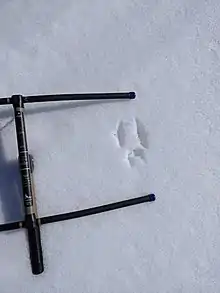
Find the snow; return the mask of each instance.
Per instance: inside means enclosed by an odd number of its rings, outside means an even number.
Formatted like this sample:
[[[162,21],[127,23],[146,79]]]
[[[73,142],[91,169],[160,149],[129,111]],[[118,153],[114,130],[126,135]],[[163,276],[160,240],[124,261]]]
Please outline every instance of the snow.
[[[220,291],[219,229],[220,219],[220,177],[219,173],[220,157],[219,144],[220,134],[220,89],[219,80],[220,72],[219,1],[209,0],[162,0],[92,1],[52,1],[12,1],[2,1],[0,13],[0,79],[0,96],[5,97],[17,93],[24,94],[136,91],[137,100],[108,103],[87,103],[69,102],[26,105],[26,119],[29,148],[35,159],[35,171],[34,175],[39,215],[43,216],[71,211],[151,193],[156,193],[157,201],[103,214],[59,223],[44,225],[41,229],[45,266],[45,272],[37,277],[31,274],[25,231],[1,232],[0,237],[0,293],[15,292],[69,292],[174,293],[203,292],[215,293]],[[5,223],[22,219],[17,154],[12,106],[1,106],[0,111],[0,222]]]

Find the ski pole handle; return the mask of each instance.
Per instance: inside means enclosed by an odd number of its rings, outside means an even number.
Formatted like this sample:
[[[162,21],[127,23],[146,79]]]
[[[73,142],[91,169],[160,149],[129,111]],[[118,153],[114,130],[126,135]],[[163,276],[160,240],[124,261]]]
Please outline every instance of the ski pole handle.
[[[32,215],[27,215],[25,220],[25,224],[27,229],[27,233],[29,246],[30,259],[31,261],[32,273],[36,275],[40,274],[44,271],[43,258],[42,248],[41,244],[40,229],[38,221],[37,222],[36,218],[34,214]]]

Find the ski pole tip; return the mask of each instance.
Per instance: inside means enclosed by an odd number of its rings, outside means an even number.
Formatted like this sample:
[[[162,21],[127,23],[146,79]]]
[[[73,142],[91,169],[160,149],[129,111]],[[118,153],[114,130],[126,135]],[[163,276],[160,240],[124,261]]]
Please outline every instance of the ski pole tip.
[[[147,197],[148,201],[155,201],[156,199],[156,198],[155,194],[151,194],[147,195]]]
[[[129,95],[130,100],[131,99],[135,99],[136,97],[136,93],[134,92],[130,92]]]

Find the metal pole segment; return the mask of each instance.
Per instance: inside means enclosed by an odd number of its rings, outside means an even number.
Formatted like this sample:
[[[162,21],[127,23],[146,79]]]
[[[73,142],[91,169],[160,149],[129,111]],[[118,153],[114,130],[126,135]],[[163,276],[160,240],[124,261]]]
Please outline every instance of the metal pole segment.
[[[43,262],[42,248],[41,246],[40,231],[39,224],[36,217],[34,206],[33,188],[32,184],[30,158],[28,151],[28,149],[26,133],[24,117],[24,106],[22,96],[16,95],[11,97],[11,101],[13,104],[15,121],[17,140],[17,144],[19,156],[19,166],[21,177],[23,193],[23,197],[25,216],[25,221],[24,221],[27,232],[29,244],[29,249],[32,268],[33,274],[38,274],[42,273],[44,269]]]
[[[130,199],[117,202],[104,205],[81,210],[72,212],[55,215],[39,218],[36,220],[42,224],[40,225],[51,223],[78,218],[87,216],[101,213],[126,207],[143,203],[155,201],[155,196],[154,194],[150,194],[148,195],[147,195]],[[21,222],[16,222],[5,224],[0,225],[0,231],[7,231],[22,228],[26,227],[25,226],[25,222],[23,221],[19,221]]]
[[[9,98],[1,98],[0,101],[0,105],[12,104],[11,103],[11,99]]]
[[[28,96],[24,96],[23,99],[24,103],[46,102],[59,101],[78,101],[99,100],[104,100],[125,99],[133,99],[135,98],[135,94],[134,92],[130,92],[128,93],[93,93],[89,94],[85,93],[73,94],[66,94],[46,95]]]
[[[73,212],[55,215],[51,216],[43,217],[40,219],[41,225],[45,224],[50,223],[61,221],[78,218],[87,216],[101,213],[109,211],[126,207],[139,204],[146,202],[150,202],[155,200],[155,196],[154,194],[150,194],[144,196],[130,199],[117,202],[104,205],[90,208]]]
[[[24,227],[24,222],[20,221],[22,222],[15,222],[3,224],[0,225],[0,232],[14,230],[19,229]]]
[[[0,101],[0,105],[11,104],[13,104],[13,97],[16,96],[20,96],[22,100],[23,103],[31,103],[42,102],[63,101],[79,101],[100,100],[124,100],[135,99],[136,95],[135,92],[124,92],[120,93],[90,93],[69,94],[39,95],[27,96],[15,95],[10,98],[1,98]]]

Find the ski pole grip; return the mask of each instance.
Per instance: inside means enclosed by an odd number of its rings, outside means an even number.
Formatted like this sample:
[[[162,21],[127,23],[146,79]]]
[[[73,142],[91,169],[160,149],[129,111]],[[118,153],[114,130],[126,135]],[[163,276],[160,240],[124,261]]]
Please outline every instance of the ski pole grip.
[[[35,216],[36,215],[27,215],[26,218],[26,225],[28,238],[29,246],[29,250],[31,263],[32,269],[33,274],[37,275],[43,272],[44,271],[43,258],[40,233],[40,228]]]

